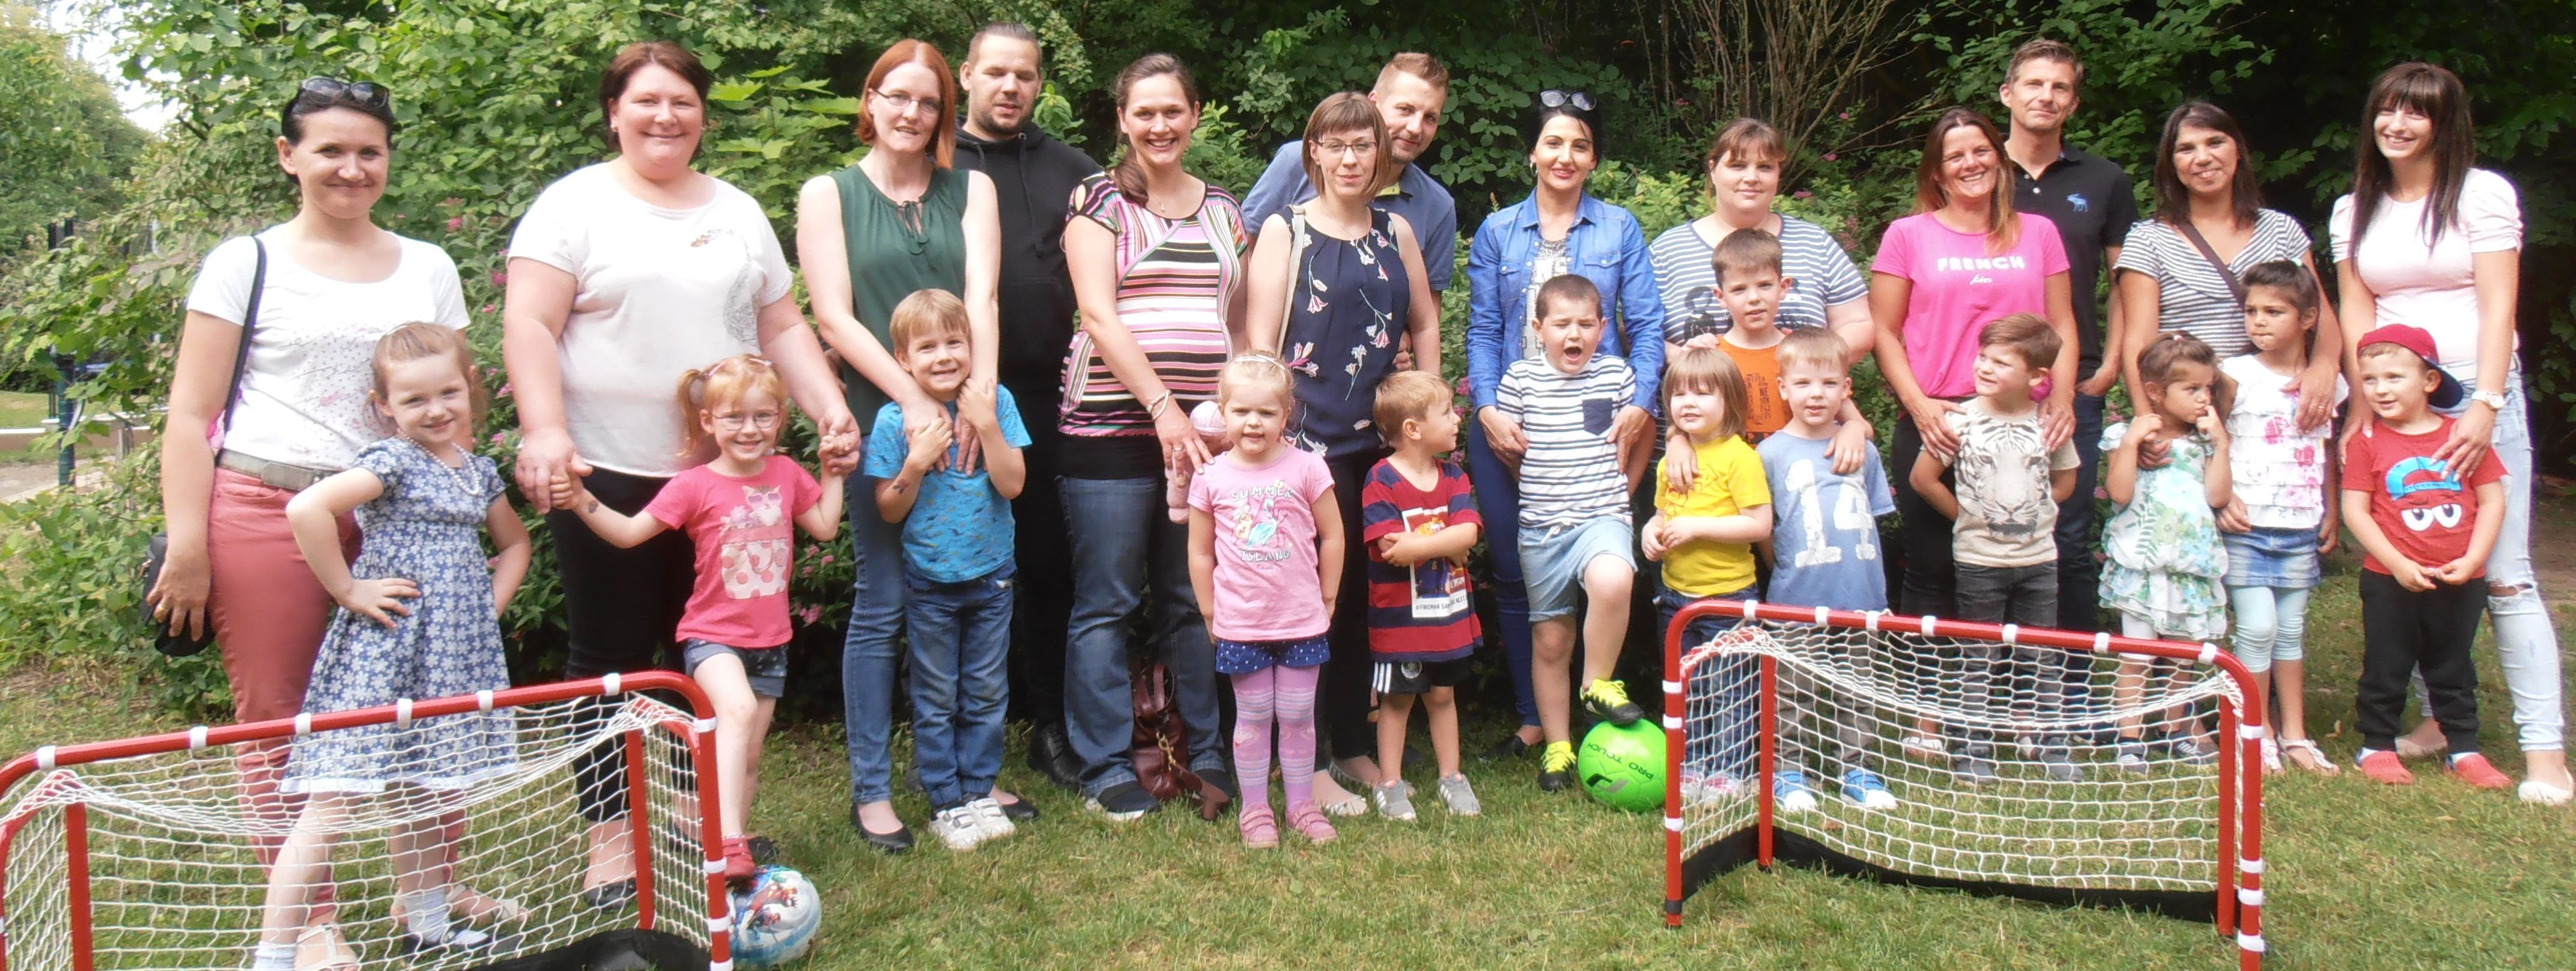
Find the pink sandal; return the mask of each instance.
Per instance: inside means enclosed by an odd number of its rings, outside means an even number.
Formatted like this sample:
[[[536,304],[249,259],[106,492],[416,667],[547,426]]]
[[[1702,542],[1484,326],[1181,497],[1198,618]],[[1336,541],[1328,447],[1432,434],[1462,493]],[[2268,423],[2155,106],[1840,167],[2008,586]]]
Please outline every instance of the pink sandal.
[[[1273,849],[1279,847],[1279,836],[1272,809],[1266,805],[1245,807],[1239,813],[1239,829],[1246,849]]]
[[[1320,845],[1332,843],[1338,838],[1337,832],[1321,810],[1312,801],[1289,807],[1288,823],[1312,844]]]

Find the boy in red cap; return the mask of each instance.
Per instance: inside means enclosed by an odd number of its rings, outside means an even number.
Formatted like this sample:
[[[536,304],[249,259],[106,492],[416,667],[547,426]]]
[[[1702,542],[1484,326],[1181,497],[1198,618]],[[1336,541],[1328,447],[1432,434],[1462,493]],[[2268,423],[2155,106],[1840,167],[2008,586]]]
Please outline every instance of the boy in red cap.
[[[2487,601],[2480,581],[2501,529],[2505,500],[2498,461],[2481,462],[2464,477],[2435,456],[2451,435],[2453,421],[2431,409],[2456,406],[2464,394],[2458,381],[2439,367],[2434,338],[2418,327],[2391,324],[2368,331],[2358,349],[2359,391],[2377,418],[2346,444],[2342,485],[2345,520],[2367,553],[2360,584],[2365,644],[2356,702],[2356,722],[2363,739],[2356,763],[2367,777],[2386,784],[2412,784],[2413,778],[2393,749],[2411,672],[2420,668],[2440,727],[2450,744],[2449,768],[2463,781],[2480,789],[2507,789],[2514,783],[2477,752],[2476,678],[2470,647]]]

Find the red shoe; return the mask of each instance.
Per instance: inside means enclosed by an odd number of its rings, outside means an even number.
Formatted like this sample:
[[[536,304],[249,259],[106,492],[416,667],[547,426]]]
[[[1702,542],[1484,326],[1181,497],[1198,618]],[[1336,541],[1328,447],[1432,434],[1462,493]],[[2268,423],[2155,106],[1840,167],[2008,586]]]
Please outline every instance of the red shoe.
[[[2481,754],[2471,753],[2457,758],[2450,767],[2452,774],[2466,784],[2481,790],[2504,790],[2514,787],[2513,780],[2496,768]]]
[[[742,883],[750,881],[756,874],[757,867],[745,839],[738,837],[728,837],[723,840],[722,849],[725,863],[724,876],[729,883]]]
[[[2413,773],[2406,768],[2396,752],[2382,749],[2361,758],[2356,762],[2364,776],[2376,782],[2392,785],[2412,785],[2415,780]]]

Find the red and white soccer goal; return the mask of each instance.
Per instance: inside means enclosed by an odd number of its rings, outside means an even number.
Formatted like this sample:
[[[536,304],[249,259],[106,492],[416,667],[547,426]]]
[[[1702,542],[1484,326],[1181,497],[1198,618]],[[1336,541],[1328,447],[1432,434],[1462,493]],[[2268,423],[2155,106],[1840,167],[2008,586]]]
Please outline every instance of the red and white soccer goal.
[[[434,789],[409,785],[349,798],[328,829],[335,843],[320,905],[367,966],[381,966],[395,954],[403,926],[396,907],[388,836],[445,831],[442,875],[451,885],[515,902],[524,914],[485,926],[499,944],[473,953],[421,952],[407,963],[426,968],[590,966],[590,958],[623,955],[623,967],[729,967],[727,902],[720,867],[705,849],[720,845],[716,805],[711,709],[692,681],[675,673],[648,672],[95,743],[47,746],[0,767],[0,971],[246,967],[259,935],[271,861],[310,798],[280,793],[278,764],[301,741],[370,734],[397,747],[477,719],[513,741],[490,749]],[[632,904],[596,908],[582,894],[593,825],[589,818],[626,820],[636,876]]]
[[[2244,710],[2251,675],[2217,646],[1712,599],[1685,608],[1666,635],[1665,653],[1667,923],[1680,926],[1685,900],[1704,880],[1747,863],[1784,862],[1895,883],[2052,902],[2134,908],[2213,923],[2249,970],[2261,963],[2261,712]],[[1854,769],[1874,774],[1887,790],[1865,809],[1866,787],[1844,787]],[[1695,620],[1737,623],[1717,636],[1686,637]],[[1789,771],[1798,773],[1811,798],[1791,798]],[[2197,754],[2183,738],[2209,745]]]

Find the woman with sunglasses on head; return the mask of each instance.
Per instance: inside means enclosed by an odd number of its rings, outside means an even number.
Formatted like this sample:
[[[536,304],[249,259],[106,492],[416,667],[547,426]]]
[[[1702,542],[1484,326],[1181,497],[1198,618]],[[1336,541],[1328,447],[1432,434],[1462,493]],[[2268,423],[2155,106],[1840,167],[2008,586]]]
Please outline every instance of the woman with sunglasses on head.
[[[170,635],[193,637],[211,633],[220,651],[238,722],[291,717],[300,712],[315,658],[337,603],[304,563],[284,512],[296,492],[349,466],[361,448],[381,437],[369,405],[373,348],[379,337],[411,321],[463,329],[469,322],[455,264],[437,245],[392,234],[374,223],[371,210],[386,190],[396,125],[388,90],[371,83],[318,77],[306,79],[281,110],[276,160],[300,198],[296,215],[287,222],[225,241],[207,255],[189,295],[162,440],[162,498],[169,540],[164,568],[147,599]],[[246,744],[238,766],[252,811],[283,825],[296,813],[295,801],[277,792],[289,750],[283,742]],[[352,958],[335,927],[330,881],[319,885],[297,946],[295,967],[329,967]],[[503,903],[458,886],[450,894],[452,914],[470,919],[497,915]],[[343,554],[357,554],[356,523],[341,518]]]
[[[1346,91],[1326,98],[1311,114],[1301,142],[1306,176],[1317,197],[1272,215],[1265,221],[1248,264],[1247,331],[1252,348],[1279,354],[1293,375],[1295,409],[1288,419],[1292,445],[1325,457],[1342,520],[1352,530],[1361,522],[1361,495],[1373,466],[1390,452],[1372,418],[1378,384],[1396,370],[1396,352],[1410,334],[1416,368],[1440,374],[1439,302],[1431,290],[1421,247],[1407,218],[1371,206],[1379,190],[1400,172],[1385,124],[1367,94]],[[1400,766],[1382,770],[1374,756],[1379,741],[1369,720],[1371,667],[1368,571],[1354,566],[1342,571],[1318,709],[1334,759],[1331,769],[1316,772],[1314,802],[1330,814],[1353,815],[1366,811],[1369,801],[1334,784],[1335,775],[1369,787],[1400,776]]]
[[[896,407],[907,430],[951,421],[960,470],[978,464],[977,434],[951,411],[928,397],[896,361],[889,337],[894,308],[915,291],[934,288],[962,297],[968,314],[972,361],[968,381],[995,382],[999,345],[996,293],[1000,255],[998,207],[993,183],[985,174],[953,168],[958,100],[956,75],[935,46],[905,38],[881,53],[868,76],[858,134],[871,150],[858,164],[805,182],[799,198],[797,246],[816,320],[839,359],[850,412],[877,427],[887,408]],[[871,499],[849,505],[856,583],[841,662],[852,801],[851,820],[867,844],[888,854],[907,851],[914,837],[892,809],[891,698],[897,675],[896,639],[903,629],[905,589],[900,523],[889,523]],[[1012,820],[1035,819],[1035,807],[1005,791],[962,793],[987,837],[1010,832]],[[879,479],[853,469],[848,495],[875,497]]]
[[[1182,166],[1203,104],[1190,74],[1176,58],[1158,52],[1122,68],[1113,82],[1122,155],[1110,173],[1093,175],[1074,191],[1063,243],[1081,319],[1067,354],[1060,427],[1067,438],[1061,468],[1073,584],[1065,695],[1068,731],[1081,765],[1081,787],[1088,808],[1113,820],[1131,820],[1159,809],[1159,800],[1139,782],[1131,751],[1135,710],[1129,673],[1130,623],[1152,589],[1151,638],[1173,681],[1175,708],[1188,727],[1187,768],[1230,800],[1236,790],[1220,733],[1214,650],[1191,583],[1188,527],[1168,518],[1166,473],[1196,472],[1213,454],[1191,422],[1191,409],[1212,399],[1245,315],[1242,266],[1250,242],[1235,198]]]
[[[547,516],[560,570],[571,678],[667,667],[694,576],[693,548],[685,534],[670,532],[628,550],[613,546],[549,497],[576,477],[595,500],[629,516],[644,507],[674,475],[694,464],[680,416],[667,404],[683,373],[734,355],[759,352],[774,363],[796,405],[817,421],[826,471],[845,471],[855,459],[858,431],[791,289],[792,276],[760,203],[736,187],[692,168],[706,125],[711,74],[692,53],[671,41],[633,43],[618,51],[603,73],[597,99],[615,158],[571,172],[542,191],[521,219],[510,245],[503,350],[523,433],[515,474],[523,495]],[[605,745],[580,765],[583,816],[590,822],[591,858],[582,886],[591,905],[621,907],[636,894],[625,804],[613,795],[623,756]]]
[[[2538,590],[2531,556],[2534,456],[2515,319],[2523,224],[2516,188],[2501,174],[2476,167],[2469,95],[2457,75],[2437,65],[2409,61],[2381,73],[2366,97],[2353,191],[2336,202],[2328,225],[2339,278],[2346,367],[2371,329],[2405,323],[2431,332],[2444,369],[2471,391],[2455,412],[2451,437],[2437,455],[2462,480],[2481,462],[2500,462],[2508,479],[2505,524],[2485,567],[2484,581],[2498,656],[2510,691],[2527,773],[2518,793],[2523,802],[2565,806],[2576,794],[2565,760],[2563,684],[2559,641]],[[2445,746],[2436,721],[2429,717],[2395,746],[2400,757],[2433,756]],[[2374,423],[2365,410],[2344,431],[2348,438]]]
[[[1487,217],[1472,241],[1468,267],[1472,298],[1465,347],[1473,412],[1468,450],[1480,514],[1485,521],[1499,608],[1496,633],[1511,668],[1521,726],[1489,750],[1488,757],[1518,757],[1540,740],[1539,708],[1531,679],[1532,639],[1516,529],[1519,492],[1512,469],[1527,445],[1522,428],[1495,406],[1504,371],[1515,361],[1541,355],[1534,296],[1547,281],[1562,274],[1581,274],[1599,290],[1606,326],[1597,352],[1626,358],[1637,379],[1636,397],[1617,411],[1612,429],[1629,461],[1648,462],[1654,445],[1654,408],[1665,355],[1664,313],[1647,242],[1634,214],[1586,194],[1585,183],[1600,163],[1605,133],[1599,108],[1587,92],[1542,90],[1523,130],[1537,182],[1532,195]]]

